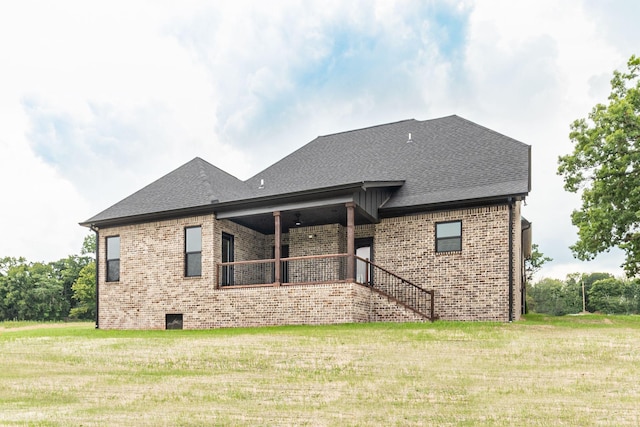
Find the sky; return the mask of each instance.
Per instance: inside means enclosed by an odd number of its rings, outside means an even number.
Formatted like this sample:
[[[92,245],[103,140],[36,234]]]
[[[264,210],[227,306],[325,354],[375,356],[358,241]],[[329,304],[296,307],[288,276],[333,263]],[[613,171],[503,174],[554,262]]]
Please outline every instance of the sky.
[[[568,273],[604,271],[621,276],[622,253],[614,250],[587,263],[574,259],[569,248],[578,238],[569,214],[580,206],[580,197],[563,191],[563,179],[556,174],[558,156],[572,152],[568,126],[576,119],[586,117],[595,104],[607,102],[613,69],[623,70],[631,54],[640,55],[640,3],[634,0],[436,1],[189,1],[1,1],[0,5],[0,256],[24,257],[31,261],[53,261],[79,252],[88,230],[78,224],[197,156],[244,180],[318,136],[407,119],[425,120],[455,114],[532,146],[532,189],[522,213],[533,225],[533,239],[545,255],[553,258],[536,277],[564,278]]]

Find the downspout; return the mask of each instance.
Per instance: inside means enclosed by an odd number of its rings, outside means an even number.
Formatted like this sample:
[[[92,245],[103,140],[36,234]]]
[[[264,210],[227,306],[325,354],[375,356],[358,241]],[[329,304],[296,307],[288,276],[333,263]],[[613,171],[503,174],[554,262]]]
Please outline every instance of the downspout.
[[[96,303],[95,324],[95,328],[99,330],[99,271],[100,273],[99,264],[99,236],[98,229],[94,224],[90,225],[90,229],[95,232],[96,236],[96,256],[95,260],[96,272],[95,276],[96,276],[95,290],[96,294]]]
[[[513,301],[514,297],[513,290],[513,228],[513,198],[509,197],[508,199],[509,217],[509,278],[509,311],[508,309],[509,315],[508,319],[511,323],[513,320]]]
[[[527,314],[526,293],[527,295],[527,278],[525,266],[524,250],[522,250],[522,258],[520,268],[522,269],[521,274],[521,286],[522,302],[521,300],[522,308],[522,314]],[[530,229],[532,224],[530,221],[529,225],[521,230],[520,241],[525,242],[523,237],[526,230]],[[521,242],[521,247],[522,249],[523,244]]]

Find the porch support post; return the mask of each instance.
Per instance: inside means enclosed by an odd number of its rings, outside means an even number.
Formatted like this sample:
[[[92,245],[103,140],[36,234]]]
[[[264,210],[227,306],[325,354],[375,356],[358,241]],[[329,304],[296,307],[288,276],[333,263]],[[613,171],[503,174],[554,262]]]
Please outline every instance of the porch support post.
[[[280,211],[273,211],[275,225],[274,248],[274,256],[275,260],[274,269],[274,284],[278,287],[281,283],[281,215]]]
[[[346,202],[347,216],[347,275],[346,279],[349,281],[355,281],[355,211],[354,213],[355,206],[355,202]]]

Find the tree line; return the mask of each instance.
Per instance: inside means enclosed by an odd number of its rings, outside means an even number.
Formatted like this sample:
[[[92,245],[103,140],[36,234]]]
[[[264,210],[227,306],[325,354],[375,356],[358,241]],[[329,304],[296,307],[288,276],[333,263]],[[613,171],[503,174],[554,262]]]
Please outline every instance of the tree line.
[[[545,278],[534,284],[527,284],[527,311],[558,316],[579,313],[585,310],[592,313],[615,314],[640,314],[640,279],[617,278],[607,273],[597,273],[583,274],[575,273],[567,276],[565,280]]]
[[[96,310],[95,287],[96,270],[94,257],[95,251],[95,234],[85,237],[80,255],[71,255],[66,258],[47,263],[28,261],[24,258],[5,257],[0,259],[0,321],[13,320],[27,320],[50,321],[69,319],[94,319]]]
[[[553,259],[544,255],[539,249],[538,244],[533,244],[530,258],[525,261],[526,279],[526,311],[558,316],[579,313],[585,311],[594,313],[615,314],[640,314],[640,278],[617,278],[608,273],[595,273],[583,274],[577,273],[569,274],[564,281],[545,277],[534,284],[533,279],[534,274],[541,270],[542,266]]]

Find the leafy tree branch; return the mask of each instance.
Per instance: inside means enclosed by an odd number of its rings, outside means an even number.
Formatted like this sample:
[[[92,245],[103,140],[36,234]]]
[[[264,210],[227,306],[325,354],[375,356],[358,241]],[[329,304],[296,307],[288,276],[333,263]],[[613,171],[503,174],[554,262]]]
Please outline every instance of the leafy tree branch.
[[[572,223],[578,227],[578,240],[571,248],[575,256],[582,260],[591,260],[598,254],[617,246],[625,252],[624,269],[629,276],[637,276],[640,270],[640,58],[632,56],[627,63],[627,71],[614,71],[608,104],[597,104],[586,118],[576,120],[571,125],[570,138],[574,145],[573,153],[559,157],[558,174],[564,178],[564,187],[568,192],[581,193],[582,207],[572,212]]]

